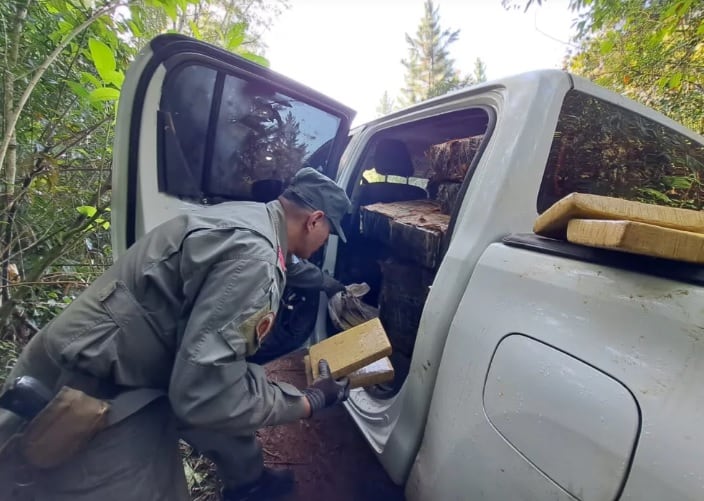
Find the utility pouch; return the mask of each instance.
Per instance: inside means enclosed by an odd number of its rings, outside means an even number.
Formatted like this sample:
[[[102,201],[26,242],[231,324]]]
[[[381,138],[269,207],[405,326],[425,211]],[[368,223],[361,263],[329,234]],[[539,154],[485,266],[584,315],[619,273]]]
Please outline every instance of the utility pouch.
[[[110,407],[109,403],[90,396],[78,390],[64,386],[48,404],[27,425],[19,440],[19,449],[22,455],[29,464],[38,468],[50,468],[55,467],[68,460],[85,446],[96,434],[107,426],[107,414]]]

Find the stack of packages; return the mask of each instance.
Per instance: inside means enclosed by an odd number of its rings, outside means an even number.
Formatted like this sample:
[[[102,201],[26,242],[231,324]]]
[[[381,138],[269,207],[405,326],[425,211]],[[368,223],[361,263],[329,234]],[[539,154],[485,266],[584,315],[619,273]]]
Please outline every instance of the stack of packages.
[[[374,204],[363,207],[361,213],[362,233],[386,246],[392,256],[381,263],[382,282],[379,300],[379,315],[396,352],[408,357],[412,355],[415,340],[424,305],[438,267],[443,257],[443,249],[451,215],[455,207],[462,184],[481,141],[481,136],[455,140],[431,147],[427,152],[425,161],[429,166],[428,172],[430,200],[421,200]]]
[[[444,214],[452,214],[457,201],[462,184],[482,140],[482,135],[469,138],[454,140],[431,147],[425,156],[430,168],[428,173],[430,198],[439,201]]]
[[[382,280],[379,302],[379,315],[396,352],[408,357],[412,354],[420,319],[426,299],[443,256],[445,240],[451,216],[458,200],[459,193],[473,159],[481,143],[481,136],[455,140],[430,147],[425,156],[424,163],[428,165],[429,190],[430,200],[418,200],[371,204],[361,209],[361,225],[364,236],[380,242],[388,248],[391,257],[380,263]]]
[[[442,213],[439,202],[425,200],[401,202],[380,203],[362,207],[362,228],[363,234],[387,246],[393,256],[380,263],[383,277],[379,299],[379,315],[396,351],[408,357],[412,355],[415,338],[424,304],[441,258],[442,246],[449,222],[449,216]]]
[[[565,239],[570,242],[586,246],[610,249],[630,253],[700,264],[704,264],[704,212],[647,204],[602,196],[574,193],[560,200],[539,216],[534,225],[534,232],[547,237]]]

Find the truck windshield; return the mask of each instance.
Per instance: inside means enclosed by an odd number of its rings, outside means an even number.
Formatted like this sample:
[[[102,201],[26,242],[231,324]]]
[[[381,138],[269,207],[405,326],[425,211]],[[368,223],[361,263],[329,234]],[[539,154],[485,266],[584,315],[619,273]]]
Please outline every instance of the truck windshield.
[[[660,205],[700,210],[704,207],[704,188],[701,181],[704,170],[704,145],[655,121],[637,113],[578,91],[570,91],[566,95],[557,125],[537,201],[537,209],[540,214],[561,198],[573,192],[602,195]]]

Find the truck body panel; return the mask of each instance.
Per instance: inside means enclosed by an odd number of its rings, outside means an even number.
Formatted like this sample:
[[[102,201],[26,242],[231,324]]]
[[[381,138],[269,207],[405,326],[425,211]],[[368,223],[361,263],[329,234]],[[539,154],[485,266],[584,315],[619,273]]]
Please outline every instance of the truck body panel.
[[[551,498],[555,485],[579,499],[637,499],[699,499],[704,475],[703,433],[698,420],[704,411],[704,398],[696,387],[704,374],[704,289],[680,282],[516,248],[497,243],[489,246],[475,269],[452,324],[444,350],[423,441],[407,486],[408,499],[452,498],[461,490],[471,499],[531,499],[535,493],[533,476],[540,473],[544,478],[542,499]],[[534,402],[522,404],[518,398],[500,408],[513,413],[505,419],[516,420],[512,441],[496,427],[494,402],[487,411],[488,377],[510,376],[512,370],[536,385],[529,390],[553,401],[543,412],[544,423],[535,429]],[[554,363],[534,350],[526,349],[524,366],[496,367],[492,361],[498,347],[516,334],[555,349],[594,370],[581,374],[570,364]],[[591,467],[579,467],[579,457],[588,443],[601,450],[604,456],[631,473],[615,492],[600,491],[618,468],[603,473],[596,470],[605,460],[591,462]],[[606,377],[627,389],[630,400],[612,384],[610,388],[599,381]],[[618,453],[633,436],[633,455]],[[573,393],[556,394],[557,386],[573,386]],[[524,443],[532,439],[542,441],[542,450]],[[515,383],[504,395],[510,399]],[[553,405],[562,410],[552,414]]]

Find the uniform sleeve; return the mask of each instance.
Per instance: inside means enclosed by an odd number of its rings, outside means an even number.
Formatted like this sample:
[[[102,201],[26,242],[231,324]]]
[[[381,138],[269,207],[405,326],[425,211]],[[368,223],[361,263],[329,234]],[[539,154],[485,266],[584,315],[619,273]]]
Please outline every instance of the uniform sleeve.
[[[287,262],[287,269],[286,273],[287,279],[287,284],[291,287],[307,289],[311,289],[322,290],[323,286],[323,271],[313,264],[305,260]]]
[[[255,330],[257,323],[274,309],[279,297],[275,277],[276,270],[272,264],[262,260],[247,258],[237,258],[219,262],[212,266],[201,286],[176,355],[169,388],[169,397],[175,414],[187,424],[240,434],[251,433],[263,426],[290,422],[305,416],[306,410],[301,393],[290,384],[269,382],[262,368],[245,362],[245,356],[257,349],[259,344]]]

